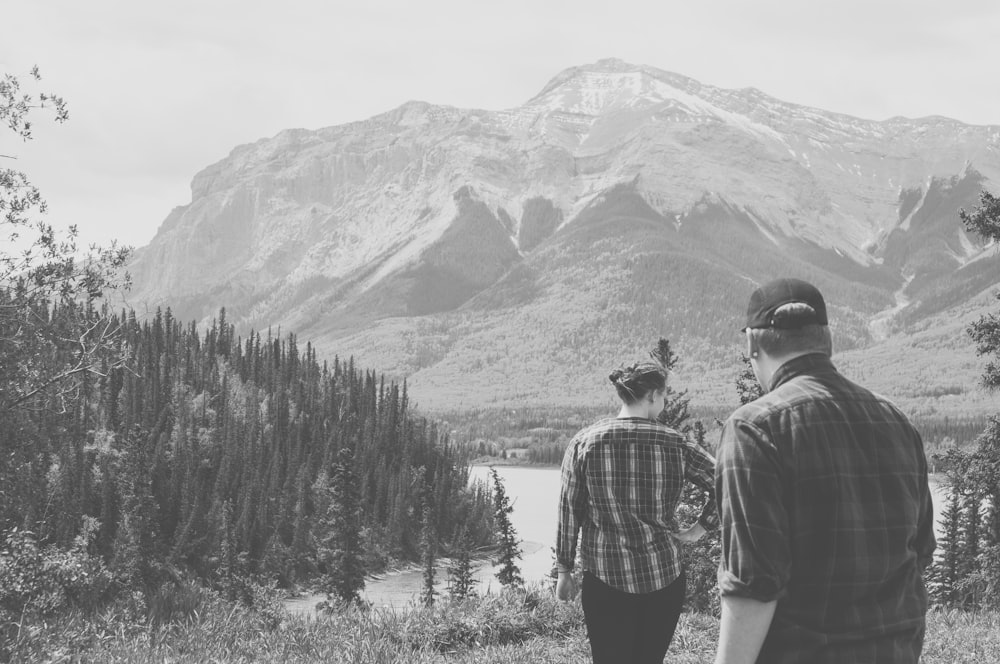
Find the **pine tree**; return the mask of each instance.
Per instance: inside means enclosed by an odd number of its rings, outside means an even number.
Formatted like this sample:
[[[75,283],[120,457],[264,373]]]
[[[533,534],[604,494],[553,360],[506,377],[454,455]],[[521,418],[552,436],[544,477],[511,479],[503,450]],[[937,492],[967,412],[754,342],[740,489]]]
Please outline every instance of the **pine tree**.
[[[753,401],[762,396],[764,392],[758,381],[754,372],[749,358],[745,355],[741,354],[742,369],[735,381],[736,388],[741,406]]]
[[[433,520],[433,512],[429,504],[424,507],[422,518],[420,547],[421,551],[423,568],[423,584],[420,596],[420,602],[426,607],[432,606],[435,600],[436,592],[434,587],[435,579],[436,545],[436,535]]]
[[[982,381],[988,389],[1000,389],[1000,314],[990,314],[971,324],[967,331],[977,345],[977,355],[991,355],[995,358],[986,366]],[[983,190],[981,194],[980,206],[970,213],[960,210],[960,218],[968,230],[976,233],[984,238],[1000,242],[1000,199]],[[1000,292],[996,296],[1000,300]]]
[[[976,568],[982,583],[982,603],[990,607],[1000,607],[1000,522],[1000,439],[1000,415],[991,418],[984,431],[978,438],[969,466],[969,482],[980,497],[989,501],[990,505],[984,527],[976,530],[978,558]],[[1000,312],[981,317],[967,328],[967,332],[976,344],[977,354],[991,357],[982,375],[982,384],[990,391],[1000,390]],[[960,210],[960,217],[967,229],[986,239],[1000,241],[1000,199],[985,191],[981,195],[979,206],[970,213]]]
[[[326,535],[321,543],[319,555],[326,569],[321,586],[331,598],[346,603],[359,602],[364,583],[363,552],[361,548],[361,532],[359,516],[358,484],[353,467],[353,453],[347,448],[341,448],[333,465],[329,483],[329,505],[325,519]]]
[[[522,586],[524,582],[519,568],[516,562],[522,557],[519,540],[510,519],[510,515],[513,511],[503,483],[495,469],[491,467],[490,471],[494,487],[494,516],[499,558],[497,562],[500,568],[496,576],[502,586]]]
[[[449,595],[452,599],[461,600],[475,595],[473,571],[470,551],[472,544],[467,527],[464,523],[457,539],[457,550],[453,558],[453,562],[449,569]]]
[[[116,576],[123,585],[140,589],[147,593],[154,590],[155,581],[154,577],[155,557],[154,543],[155,537],[154,501],[149,493],[149,480],[145,449],[148,444],[147,435],[136,430],[126,441],[119,478],[121,483],[119,490],[122,497],[122,515],[117,530],[114,546],[113,565]]]
[[[938,538],[938,549],[940,553],[932,565],[929,574],[931,595],[939,602],[949,605],[957,602],[958,585],[961,578],[962,548],[962,523],[963,515],[962,504],[963,482],[964,473],[954,471],[955,466],[951,466],[953,470],[949,473],[948,492],[948,502],[940,518],[941,532]],[[956,460],[953,453],[952,460]]]
[[[961,503],[962,514],[961,523],[961,538],[963,543],[960,560],[960,575],[966,578],[970,577],[979,569],[979,555],[982,542],[981,526],[982,520],[981,510],[982,500],[982,494],[979,487],[975,483],[971,483],[968,489],[963,495]]]
[[[240,567],[232,525],[232,505],[230,501],[226,501],[222,507],[221,513],[219,562],[217,574],[223,594],[228,600],[233,601],[238,600],[241,590]]]
[[[690,430],[690,425],[686,424],[690,416],[689,412],[690,398],[687,389],[677,393],[667,380],[665,395],[665,405],[657,419],[661,422],[672,428],[685,433]],[[673,370],[679,360],[678,356],[673,352],[668,339],[660,338],[656,347],[650,353],[651,358],[659,364],[669,375]]]

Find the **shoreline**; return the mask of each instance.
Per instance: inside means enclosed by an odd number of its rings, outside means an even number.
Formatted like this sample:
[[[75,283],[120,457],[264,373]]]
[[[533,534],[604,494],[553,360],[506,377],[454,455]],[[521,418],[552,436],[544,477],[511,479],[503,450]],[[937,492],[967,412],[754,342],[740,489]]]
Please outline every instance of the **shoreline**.
[[[487,468],[492,467],[517,468],[550,469],[558,469],[562,466],[558,464],[519,463],[512,463],[508,460],[504,460],[500,459],[496,462],[485,462],[477,459],[469,463],[469,467],[483,467]]]
[[[406,565],[395,566],[376,574],[366,575],[366,582],[361,594],[363,601],[369,603],[373,609],[405,610],[417,604],[422,585],[423,567],[418,562]],[[294,615],[316,618],[322,615],[316,608],[316,604],[326,599],[326,593],[307,591],[282,599],[282,605],[286,611]],[[489,594],[495,580],[491,573],[495,566],[490,555],[472,557],[472,573],[481,595]],[[441,597],[445,595],[449,568],[453,561],[451,557],[440,557],[435,562],[435,587]],[[532,541],[521,541],[522,558],[533,555],[544,549],[544,543]]]

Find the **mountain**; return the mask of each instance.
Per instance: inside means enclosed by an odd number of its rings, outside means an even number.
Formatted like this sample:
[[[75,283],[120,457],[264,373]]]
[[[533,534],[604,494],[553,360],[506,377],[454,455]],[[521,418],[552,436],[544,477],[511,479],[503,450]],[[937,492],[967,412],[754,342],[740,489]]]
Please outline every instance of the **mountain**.
[[[647,66],[604,60],[559,73],[539,94],[520,106],[502,111],[471,110],[413,102],[364,121],[315,130],[291,129],[242,147],[194,176],[191,202],[172,211],[150,244],[135,253],[131,303],[171,307],[178,318],[206,319],[223,307],[241,329],[293,331],[329,354],[350,355],[408,381],[416,402],[433,409],[531,404],[572,405],[609,403],[612,395],[602,378],[621,361],[640,358],[659,336],[668,336],[683,359],[676,381],[707,403],[731,403],[742,338],[736,333],[747,296],[755,286],[779,275],[797,275],[817,283],[827,297],[843,366],[913,408],[944,412],[987,406],[974,388],[979,364],[960,328],[995,304],[989,293],[1000,281],[1000,256],[962,228],[956,211],[976,205],[980,191],[1000,183],[1000,126],[972,126],[941,117],[871,121],[783,102],[754,89],[726,90]]]

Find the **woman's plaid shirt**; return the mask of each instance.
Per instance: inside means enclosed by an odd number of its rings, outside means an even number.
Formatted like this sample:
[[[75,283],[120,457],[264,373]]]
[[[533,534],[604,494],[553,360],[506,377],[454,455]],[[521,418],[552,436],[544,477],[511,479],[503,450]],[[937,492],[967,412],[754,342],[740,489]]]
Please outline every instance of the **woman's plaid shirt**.
[[[644,418],[620,418],[603,420],[579,432],[567,448],[562,465],[556,554],[558,566],[571,570],[575,563],[578,534],[582,531],[580,554],[582,567],[616,589],[631,593],[647,593],[664,588],[677,578],[681,571],[680,543],[675,539],[675,512],[687,480],[708,492],[709,498],[698,521],[707,528],[715,528],[718,522],[714,497],[714,460],[708,453],[663,424]]]

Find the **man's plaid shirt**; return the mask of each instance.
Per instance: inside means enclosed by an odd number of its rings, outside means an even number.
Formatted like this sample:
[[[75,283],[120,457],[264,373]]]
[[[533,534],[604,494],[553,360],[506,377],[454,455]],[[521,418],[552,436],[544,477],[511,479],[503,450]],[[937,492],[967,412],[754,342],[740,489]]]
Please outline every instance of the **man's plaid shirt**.
[[[923,445],[919,434],[894,405],[840,376],[826,355],[811,354],[788,361],[774,374],[771,392],[737,410],[724,425],[718,454],[716,491],[722,522],[722,558],[718,577],[721,594],[777,602],[776,612],[758,661],[770,664],[792,663],[917,662],[921,650],[927,599],[921,573],[931,561],[935,546],[932,505]]]
[[[578,532],[582,531],[580,554],[582,567],[616,589],[631,593],[647,593],[664,588],[677,578],[681,571],[680,544],[674,537],[676,508],[681,499],[685,480],[691,481],[713,496],[714,461],[708,453],[663,424],[644,418],[604,419],[578,433],[567,448],[562,465],[556,554],[558,565],[571,570],[575,562]],[[709,498],[698,520],[707,528],[715,528],[718,522],[714,499]]]

